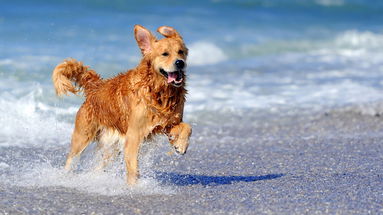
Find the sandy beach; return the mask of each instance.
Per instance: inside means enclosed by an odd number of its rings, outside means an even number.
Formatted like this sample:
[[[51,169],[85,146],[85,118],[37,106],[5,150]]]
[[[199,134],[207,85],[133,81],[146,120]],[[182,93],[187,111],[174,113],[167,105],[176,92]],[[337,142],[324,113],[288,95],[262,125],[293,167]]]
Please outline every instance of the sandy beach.
[[[149,157],[155,161],[147,167],[154,171],[143,177],[148,177],[164,190],[152,194],[144,186],[118,195],[91,193],[68,187],[52,186],[16,186],[18,177],[23,178],[23,173],[14,171],[12,180],[5,179],[2,173],[0,212],[4,214],[184,214],[326,214],[330,213],[351,214],[383,214],[383,147],[381,143],[383,136],[383,119],[378,116],[363,114],[354,108],[342,109],[315,114],[281,118],[271,116],[269,121],[255,118],[253,125],[221,126],[214,127],[201,125],[196,126],[189,153],[183,157],[166,155],[168,145],[156,144]],[[1,170],[14,169],[13,160],[25,162],[42,162],[36,154],[43,154],[57,163],[52,165],[58,167],[63,160],[65,148],[41,149],[7,147],[1,151],[0,162],[8,163],[10,167],[2,167]],[[220,138],[224,132],[226,138]],[[20,171],[29,171],[22,167]]]

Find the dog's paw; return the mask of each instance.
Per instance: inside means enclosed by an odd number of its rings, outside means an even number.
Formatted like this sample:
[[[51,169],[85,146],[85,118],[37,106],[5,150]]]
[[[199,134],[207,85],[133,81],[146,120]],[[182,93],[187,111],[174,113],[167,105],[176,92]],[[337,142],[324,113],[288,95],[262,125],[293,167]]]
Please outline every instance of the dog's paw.
[[[173,145],[173,146],[175,150],[178,154],[183,155],[186,153],[189,143],[188,144],[188,139],[178,139]]]

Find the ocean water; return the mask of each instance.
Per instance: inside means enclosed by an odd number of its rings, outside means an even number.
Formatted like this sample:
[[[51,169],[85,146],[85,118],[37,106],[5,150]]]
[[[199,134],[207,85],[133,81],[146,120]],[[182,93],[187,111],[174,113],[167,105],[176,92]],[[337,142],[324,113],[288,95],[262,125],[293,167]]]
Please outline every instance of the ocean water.
[[[173,26],[181,33],[190,51],[187,73],[188,77],[187,87],[189,92],[185,109],[185,119],[196,128],[191,141],[191,150],[198,150],[192,144],[198,144],[210,137],[212,130],[217,136],[213,139],[223,144],[234,140],[251,142],[256,139],[248,136],[244,140],[240,131],[219,132],[222,127],[234,128],[259,123],[256,119],[280,116],[289,116],[347,107],[358,107],[361,112],[374,115],[380,111],[379,104],[375,110],[370,105],[383,101],[383,1],[343,0],[237,0],[156,1],[152,0],[136,1],[48,1],[44,0],[30,1],[0,1],[0,150],[13,154],[0,158],[1,183],[24,187],[37,186],[45,187],[60,186],[86,192],[106,195],[167,194],[177,193],[177,188],[160,184],[151,170],[161,159],[170,160],[170,164],[177,166],[180,157],[169,158],[166,152],[171,150],[164,138],[159,138],[142,152],[143,178],[137,188],[121,188],[124,184],[124,171],[121,158],[107,173],[95,173],[90,170],[93,159],[94,147],[87,150],[80,162],[78,171],[69,176],[61,170],[68,150],[75,114],[84,98],[75,96],[56,98],[51,80],[52,69],[65,58],[72,57],[89,65],[106,79],[135,66],[140,58],[140,52],[134,40],[133,29],[134,24],[141,24],[154,32],[159,26],[166,25]]]

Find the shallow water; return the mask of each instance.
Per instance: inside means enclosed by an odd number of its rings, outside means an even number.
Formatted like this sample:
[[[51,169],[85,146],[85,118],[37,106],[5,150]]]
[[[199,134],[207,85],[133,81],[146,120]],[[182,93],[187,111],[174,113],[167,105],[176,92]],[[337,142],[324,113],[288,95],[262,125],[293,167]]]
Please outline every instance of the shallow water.
[[[9,212],[40,213],[22,203],[26,200],[40,202],[49,212],[96,212],[109,213],[125,211],[136,213],[140,211],[170,213],[178,212],[176,204],[184,204],[186,208],[195,208],[184,213],[250,213],[255,210],[262,213],[283,212],[283,204],[290,213],[302,202],[301,210],[322,211],[331,199],[337,200],[326,208],[333,212],[350,212],[381,211],[381,189],[373,190],[374,186],[381,186],[381,126],[378,116],[382,114],[383,84],[383,3],[359,0],[266,1],[165,1],[160,4],[156,1],[125,2],[117,1],[41,1],[1,1],[0,14],[0,162],[0,189],[3,193],[2,208]],[[190,51],[187,71],[189,92],[185,109],[185,121],[190,122],[194,129],[189,152],[184,156],[169,155],[170,147],[166,140],[161,137],[143,146],[140,161],[142,178],[136,188],[125,187],[123,162],[121,157],[104,172],[93,172],[93,166],[99,161],[93,146],[86,150],[75,172],[68,174],[62,170],[73,126],[73,119],[83,98],[72,96],[60,99],[55,96],[50,76],[54,66],[66,58],[72,57],[82,61],[107,78],[134,67],[141,57],[133,36],[133,24],[141,24],[153,31],[161,25],[172,25],[182,34]],[[152,205],[152,210],[123,206],[123,201],[142,202]],[[72,196],[73,211],[65,208],[60,196]],[[105,203],[110,197],[114,202],[109,211],[95,205]],[[167,208],[155,196],[160,196],[176,205]],[[91,201],[92,208],[86,208],[76,203],[81,200]],[[338,179],[344,184],[335,192],[330,192]],[[57,207],[48,206],[51,198],[57,202]],[[347,185],[360,187],[354,192],[348,189]],[[19,191],[21,203],[13,199]],[[292,195],[290,202],[282,193]],[[349,193],[348,197],[341,196],[342,191]],[[40,193],[43,197],[37,198],[35,193]],[[331,117],[334,110],[340,112]]]

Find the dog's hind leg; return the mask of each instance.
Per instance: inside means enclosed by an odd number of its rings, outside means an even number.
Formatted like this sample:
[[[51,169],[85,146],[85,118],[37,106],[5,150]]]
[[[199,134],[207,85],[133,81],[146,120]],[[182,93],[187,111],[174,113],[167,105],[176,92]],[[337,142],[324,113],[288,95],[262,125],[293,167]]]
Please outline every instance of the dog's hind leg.
[[[71,148],[69,154],[68,154],[65,166],[65,170],[69,171],[71,169],[71,165],[74,157],[80,155],[81,153],[95,137],[97,130],[97,129],[94,123],[92,123],[92,120],[88,118],[86,111],[83,105],[78,112],[77,114],[74,132],[73,131],[71,142]]]

